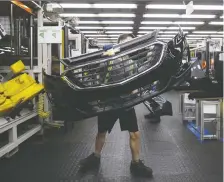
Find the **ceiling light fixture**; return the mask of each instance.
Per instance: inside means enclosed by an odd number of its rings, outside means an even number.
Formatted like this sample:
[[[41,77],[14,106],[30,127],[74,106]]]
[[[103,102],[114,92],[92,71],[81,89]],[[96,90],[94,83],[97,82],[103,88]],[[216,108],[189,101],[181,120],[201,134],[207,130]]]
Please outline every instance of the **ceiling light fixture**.
[[[94,29],[92,30],[97,29],[102,29],[115,30],[119,29],[128,30],[133,29],[133,27],[93,27],[95,26],[91,27],[79,26],[75,27],[78,29]]]
[[[191,34],[186,36],[193,37],[207,37],[211,35],[204,34],[200,35],[202,34]]]
[[[100,21],[100,23],[105,24],[132,24],[135,22],[131,21]]]
[[[172,21],[142,21],[141,24],[172,24]]]
[[[203,40],[204,38],[195,37],[189,38],[188,36],[187,40]]]
[[[150,4],[145,7],[148,9],[185,9],[186,8],[185,5],[176,5],[172,4],[174,5],[166,4]]]
[[[115,33],[115,35],[111,34],[113,35],[107,34],[85,34],[86,37],[117,37],[120,35],[116,35]]]
[[[117,40],[117,38],[113,38],[107,37],[109,38],[105,37],[101,37],[96,39],[102,40]],[[88,38],[90,39],[94,39],[96,38]]]
[[[196,22],[192,21],[177,21],[172,24],[176,24],[183,25],[183,24],[190,25],[201,25],[205,23],[202,21],[194,21]]]
[[[133,9],[137,8],[137,5],[135,4],[84,4],[68,3],[60,3],[60,5],[64,8],[111,8],[126,9]],[[58,4],[52,3],[53,7],[58,7]]]
[[[166,29],[168,27],[141,27],[138,29],[143,29],[147,30],[147,29],[151,30],[162,29]]]
[[[159,33],[163,34],[177,34],[179,32],[177,31],[164,31]],[[184,34],[187,34],[189,32],[187,31],[183,31]]]
[[[215,18],[215,15],[208,15],[198,14],[194,14],[188,15],[184,14],[179,16],[182,18],[207,18],[205,19],[209,18],[207,19],[211,18]]]
[[[167,34],[161,34],[163,35],[159,35],[159,37],[175,37],[175,35],[171,34],[165,35]]]
[[[224,24],[223,20],[222,22],[211,22],[208,24],[215,25],[224,25]]]
[[[196,28],[194,27],[181,27],[181,29],[186,30],[194,30]],[[169,27],[166,29],[175,30],[179,30],[180,27]]]
[[[111,8],[115,9],[113,8],[124,9],[133,9],[137,8],[137,5],[135,4],[93,4],[92,7],[95,8],[108,8],[113,9]]]
[[[132,24],[135,22],[131,21],[80,21],[77,23],[82,24]]]
[[[181,15],[177,14],[144,14],[143,17],[147,18],[148,17],[153,18],[151,17],[158,18],[177,18]]]
[[[148,9],[186,9],[186,5],[169,4],[168,4],[150,4],[145,7]],[[193,5],[194,10],[223,10],[223,6],[221,5]]]
[[[132,33],[132,31],[107,31],[104,33],[111,33],[109,34],[119,33],[123,34],[124,33]]]
[[[144,14],[143,17],[148,18],[215,18],[215,15],[205,14],[207,15],[201,14],[193,14],[189,15],[183,14],[182,15],[176,14]]]
[[[99,14],[83,14],[79,13],[81,14],[71,13],[63,13],[59,15],[62,17],[119,17],[119,18],[123,17],[127,18],[131,17],[135,17],[135,14],[115,14],[117,13],[109,14],[103,14],[105,13]]]
[[[98,31],[82,31],[82,33],[98,33]]]
[[[130,30],[134,28],[132,27],[104,27],[104,29],[111,30],[115,30],[119,29],[126,30]]]
[[[217,31],[195,31],[192,33],[201,34],[210,34],[217,33]]]
[[[193,6],[195,10],[224,10],[223,5],[195,5]]]

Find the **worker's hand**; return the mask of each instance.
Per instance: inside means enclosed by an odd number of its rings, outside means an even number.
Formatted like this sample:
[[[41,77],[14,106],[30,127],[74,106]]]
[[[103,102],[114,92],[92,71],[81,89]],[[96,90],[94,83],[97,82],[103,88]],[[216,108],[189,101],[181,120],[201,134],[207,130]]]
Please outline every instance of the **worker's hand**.
[[[138,93],[138,89],[134,90],[133,89],[132,94],[134,94]]]

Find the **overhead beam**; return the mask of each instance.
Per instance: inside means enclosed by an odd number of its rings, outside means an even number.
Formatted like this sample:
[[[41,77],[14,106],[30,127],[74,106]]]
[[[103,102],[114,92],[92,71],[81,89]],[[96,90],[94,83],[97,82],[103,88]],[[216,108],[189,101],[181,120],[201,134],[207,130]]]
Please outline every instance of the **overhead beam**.
[[[148,3],[144,2],[140,2],[142,3],[138,3],[137,8],[136,7],[134,14],[135,12],[136,17],[134,18],[133,33],[135,36],[136,36],[139,30],[139,28],[141,25],[141,23],[143,19],[143,15],[145,14],[146,10],[146,4]]]

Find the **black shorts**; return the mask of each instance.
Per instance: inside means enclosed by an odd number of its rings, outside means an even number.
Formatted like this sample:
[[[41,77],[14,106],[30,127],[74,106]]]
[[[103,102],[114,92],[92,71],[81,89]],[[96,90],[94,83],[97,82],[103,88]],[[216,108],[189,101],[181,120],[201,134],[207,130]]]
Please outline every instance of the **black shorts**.
[[[125,131],[126,130],[130,132],[137,132],[138,130],[137,118],[136,115],[135,110],[136,109],[132,108],[128,110],[123,110],[121,111],[108,113],[102,114],[98,116],[98,131],[99,133],[103,133],[108,131],[110,133],[113,127],[117,120],[118,118],[120,122],[121,131]]]

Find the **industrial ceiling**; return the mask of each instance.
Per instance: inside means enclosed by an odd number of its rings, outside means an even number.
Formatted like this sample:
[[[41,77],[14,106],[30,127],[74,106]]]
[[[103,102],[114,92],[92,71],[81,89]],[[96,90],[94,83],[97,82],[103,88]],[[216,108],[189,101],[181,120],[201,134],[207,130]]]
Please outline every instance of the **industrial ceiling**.
[[[223,13],[224,9],[222,0],[193,0],[193,7],[194,10],[192,14],[186,16],[186,5],[190,1],[174,0],[153,0],[149,1],[139,0],[122,0],[124,1],[116,0],[111,1],[107,0],[102,1],[78,0],[74,1],[70,0],[57,1],[63,8],[63,13],[59,16],[66,17],[78,17],[79,19],[77,29],[81,31],[87,39],[96,39],[101,44],[111,43],[115,42],[118,36],[123,33],[132,33],[138,36],[151,32],[156,29],[160,29],[159,38],[166,41],[172,38],[177,33],[179,24],[186,34],[187,32],[189,42],[195,42],[206,38],[219,39],[223,39]],[[2,11],[7,9],[2,6],[0,8]],[[32,5],[31,1],[29,5]]]
[[[159,38],[165,40],[171,39],[178,30],[179,24],[185,32],[189,34],[188,37],[189,41],[201,40],[206,37],[210,37],[216,39],[223,38],[223,2],[217,0],[213,1],[199,0],[194,1],[194,10],[192,14],[186,16],[186,4],[189,2],[177,1],[159,0],[147,1],[127,1],[119,2],[115,0],[113,4],[106,1],[97,2],[84,0],[82,4],[78,3],[72,3],[68,1],[59,4],[65,9],[61,16],[66,17],[79,17],[79,24],[76,28],[80,30],[89,39],[96,39],[101,43],[115,42],[120,33],[132,33],[139,36],[152,31],[156,29],[160,30]]]

